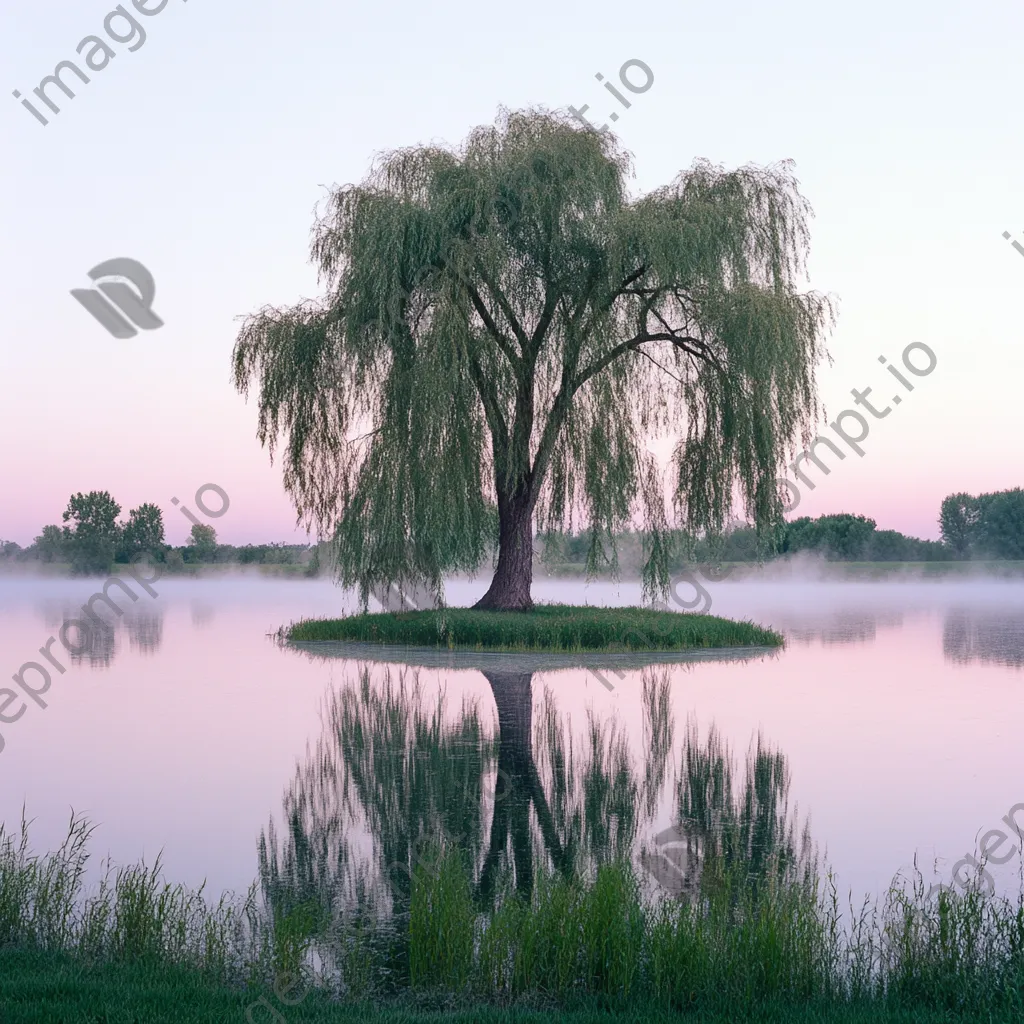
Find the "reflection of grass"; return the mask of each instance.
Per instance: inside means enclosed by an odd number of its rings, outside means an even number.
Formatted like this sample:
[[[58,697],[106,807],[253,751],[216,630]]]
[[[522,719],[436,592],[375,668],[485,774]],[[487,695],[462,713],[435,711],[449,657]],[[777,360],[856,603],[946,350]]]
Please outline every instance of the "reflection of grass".
[[[81,892],[89,828],[77,821],[61,852],[40,858],[29,853],[24,839],[0,832],[0,1018],[6,1024],[67,1024],[241,1021],[259,998],[282,1011],[279,1018],[260,1004],[249,1020],[392,1022],[437,1019],[409,1011],[426,1006],[465,1011],[464,1021],[541,1020],[524,1010],[499,1016],[496,1005],[542,1006],[568,1020],[582,1006],[654,1021],[686,1009],[688,1021],[719,1024],[754,1020],[864,1022],[1012,1021],[1024,1019],[1024,896],[1015,904],[973,892],[943,892],[929,904],[919,875],[911,888],[890,889],[881,907],[866,908],[843,925],[834,888],[809,875],[766,873],[761,886],[750,888],[742,863],[735,871],[722,859],[707,861],[698,895],[690,901],[646,896],[627,863],[605,864],[592,879],[566,880],[541,869],[529,901],[505,890],[490,913],[474,907],[462,852],[448,848],[431,871],[416,873],[409,912],[392,919],[390,935],[405,951],[405,957],[382,956],[357,1002],[349,986],[348,931],[326,927],[315,908],[302,908],[273,924],[255,904],[207,906],[200,893],[161,882],[155,869],[129,868],[87,899]],[[332,1001],[330,986],[293,979],[309,940],[341,972],[341,1003]],[[273,993],[275,979],[295,1005],[278,1002]]]
[[[628,650],[633,651],[782,645],[782,636],[750,622],[738,622],[708,615],[657,611],[635,607],[619,608],[581,607],[550,604],[536,606],[530,612],[498,612],[456,608],[407,612],[372,613],[331,620],[304,620],[287,630],[287,640],[300,642],[323,641],[350,641],[417,646],[504,651],[545,651],[564,652]]]

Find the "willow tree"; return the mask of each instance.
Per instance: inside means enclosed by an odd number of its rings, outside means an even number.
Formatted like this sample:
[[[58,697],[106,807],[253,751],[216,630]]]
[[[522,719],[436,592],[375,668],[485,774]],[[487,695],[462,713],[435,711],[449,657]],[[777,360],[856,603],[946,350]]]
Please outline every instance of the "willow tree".
[[[826,297],[794,288],[806,256],[808,207],[787,164],[727,171],[700,160],[668,185],[637,199],[626,195],[631,161],[612,136],[581,127],[567,116],[534,110],[501,113],[496,125],[476,128],[461,148],[413,147],[381,156],[363,183],[334,189],[313,231],[312,256],[328,289],[325,299],[283,309],[265,308],[245,321],[233,352],[234,385],[245,394],[259,386],[258,439],[271,451],[286,434],[284,482],[306,527],[334,536],[339,582],[359,586],[364,604],[371,589],[420,584],[440,594],[445,573],[477,570],[497,537],[497,567],[480,609],[530,608],[534,530],[586,527],[591,535],[590,565],[614,556],[613,532],[642,519],[645,594],[663,593],[668,584],[669,496],[678,521],[690,534],[718,532],[737,498],[764,536],[779,528],[784,507],[775,471],[818,412],[815,372],[832,312]],[[667,432],[678,436],[667,487],[645,442]]]

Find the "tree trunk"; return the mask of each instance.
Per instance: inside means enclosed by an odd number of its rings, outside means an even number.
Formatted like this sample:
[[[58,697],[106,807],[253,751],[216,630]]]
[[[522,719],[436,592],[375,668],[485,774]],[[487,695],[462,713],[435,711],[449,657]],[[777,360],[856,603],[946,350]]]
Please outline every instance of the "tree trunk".
[[[532,516],[533,502],[528,492],[520,493],[515,498],[498,500],[499,520],[499,549],[497,569],[485,595],[472,607],[487,610],[531,610],[533,606],[531,595],[533,556]]]

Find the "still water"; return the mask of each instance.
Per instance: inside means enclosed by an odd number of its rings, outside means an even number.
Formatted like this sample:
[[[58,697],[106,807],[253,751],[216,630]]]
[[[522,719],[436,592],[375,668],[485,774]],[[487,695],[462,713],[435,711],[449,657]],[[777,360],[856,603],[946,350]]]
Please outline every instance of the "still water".
[[[810,842],[834,871],[841,894],[878,894],[917,857],[927,880],[948,882],[954,866],[990,830],[1024,798],[1024,581],[830,583],[793,580],[713,583],[713,613],[772,625],[787,636],[783,651],[676,663],[569,665],[552,658],[411,655],[386,662],[374,649],[281,647],[269,634],[291,621],[352,610],[354,601],[327,582],[251,579],[160,581],[78,657],[50,648],[64,670],[16,722],[0,725],[0,818],[14,827],[25,807],[36,851],[57,847],[73,810],[94,822],[93,866],[161,857],[168,880],[244,892],[259,873],[261,834],[276,858],[319,880],[394,886],[419,839],[443,833],[471,852],[478,889],[492,888],[503,872],[521,886],[542,859],[554,869],[589,866],[617,853],[633,856],[650,884],[673,888],[687,872],[674,850],[685,836],[731,822],[795,851]],[[96,581],[0,579],[0,650],[7,679],[36,653],[97,587]],[[599,604],[639,603],[639,585],[538,580],[535,600]],[[468,604],[485,590],[481,581],[449,584],[449,603]],[[1020,857],[992,869],[999,889],[1017,888]],[[1014,818],[1024,831],[1024,805]]]

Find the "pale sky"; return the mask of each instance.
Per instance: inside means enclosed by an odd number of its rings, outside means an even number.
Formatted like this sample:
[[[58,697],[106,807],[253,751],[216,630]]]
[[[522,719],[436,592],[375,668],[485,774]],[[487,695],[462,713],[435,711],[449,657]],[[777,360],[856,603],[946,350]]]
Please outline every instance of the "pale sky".
[[[230,385],[229,358],[242,315],[321,294],[307,251],[315,207],[330,185],[361,181],[375,153],[431,140],[459,144],[474,125],[493,122],[499,107],[584,105],[599,125],[618,110],[615,130],[635,159],[637,195],[662,185],[700,156],[729,167],[792,158],[802,191],[814,209],[809,287],[835,296],[840,316],[820,378],[829,418],[854,405],[850,389],[871,387],[882,408],[898,393],[904,402],[871,428],[862,459],[852,453],[801,500],[798,514],[855,511],[915,536],[936,537],[938,504],[951,491],[981,492],[1024,485],[1021,318],[1024,260],[1002,233],[1024,244],[1024,133],[1019,124],[1024,8],[1010,2],[782,3],[523,4],[502,9],[468,2],[362,5],[313,0],[172,0],[148,18],[124,3],[147,33],[142,46],[123,17],[111,20],[113,59],[86,84],[66,73],[77,98],[49,89],[61,109],[45,127],[19,104],[60,61],[74,59],[81,39],[103,33],[110,0],[6,4],[0,14],[7,99],[0,112],[3,153],[3,282],[0,537],[28,544],[44,523],[57,522],[71,492],[107,488],[126,510],[148,500],[163,507],[170,542],[182,543],[191,525],[171,504],[172,496],[193,509],[195,488],[212,481],[230,494],[231,510],[214,524],[224,543],[300,540],[279,471],[255,439],[256,411]],[[115,339],[70,295],[95,265],[118,256],[139,260],[153,273],[161,328]],[[908,394],[877,360],[880,354],[901,368],[900,353],[914,341],[934,350],[937,367]],[[594,77],[617,83],[619,67],[632,58],[650,66],[655,83],[624,110]]]

